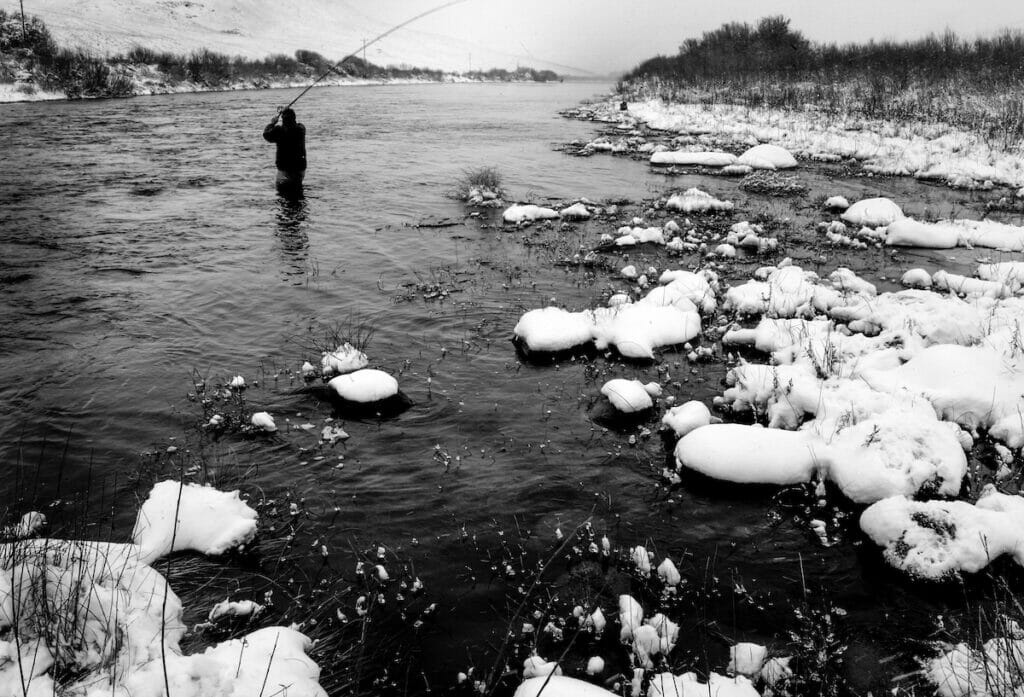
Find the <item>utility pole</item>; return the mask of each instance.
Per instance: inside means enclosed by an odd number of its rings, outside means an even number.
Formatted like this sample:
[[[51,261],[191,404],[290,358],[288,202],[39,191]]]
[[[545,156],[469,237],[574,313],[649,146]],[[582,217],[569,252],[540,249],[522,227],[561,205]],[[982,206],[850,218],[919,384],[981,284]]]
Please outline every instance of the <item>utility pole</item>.
[[[367,40],[365,37],[363,40],[362,55],[362,57],[364,65],[364,70],[365,68],[367,63],[366,62],[366,50]]]

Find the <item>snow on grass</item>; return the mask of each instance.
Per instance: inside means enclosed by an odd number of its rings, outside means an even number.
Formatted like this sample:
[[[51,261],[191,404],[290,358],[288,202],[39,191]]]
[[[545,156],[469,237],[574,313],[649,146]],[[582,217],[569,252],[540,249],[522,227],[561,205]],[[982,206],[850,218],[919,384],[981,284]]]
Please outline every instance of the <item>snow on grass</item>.
[[[249,542],[255,537],[257,513],[239,498],[239,491],[223,492],[211,487],[166,480],[155,485],[140,509],[132,537],[133,541],[139,548],[139,558],[146,564],[175,550],[194,550],[206,554],[217,555]]]
[[[894,222],[886,228],[885,244],[889,246],[899,246],[944,249],[960,246],[965,247],[981,247],[1016,252],[1024,251],[1024,227],[1006,224],[990,220],[950,220],[928,223],[906,218]]]
[[[646,697],[761,697],[759,693],[747,677],[740,676],[732,678],[711,672],[705,684],[693,671],[676,676],[668,672],[653,675]]]
[[[568,220],[586,220],[590,218],[592,214],[583,203],[575,203],[563,209],[559,212],[559,216],[563,219]]]
[[[323,352],[321,360],[321,373],[326,377],[345,374],[364,368],[368,365],[368,358],[365,353],[354,347],[351,343],[345,342],[332,352]]]
[[[990,188],[994,185],[1021,188],[1024,184],[1024,162],[1016,152],[991,145],[982,134],[974,134],[948,126],[918,122],[896,123],[847,119],[829,120],[812,113],[796,113],[723,104],[667,104],[660,100],[630,102],[630,114],[651,128],[692,135],[712,134],[737,141],[750,141],[777,145],[800,157],[825,161],[852,159],[860,162],[866,171],[878,174],[908,176],[971,188]],[[617,103],[608,102],[607,109],[615,108]]]
[[[307,636],[287,627],[268,627],[210,647],[200,654],[184,655],[179,644],[185,633],[180,599],[150,563],[172,550],[189,549],[215,554],[251,539],[256,524],[254,512],[238,499],[237,492],[220,492],[208,487],[160,482],[140,509],[134,535],[136,544],[42,539],[0,544],[0,634],[16,636],[14,641],[0,640],[0,694],[38,695],[71,694],[87,697],[164,694],[166,682],[171,694],[183,697],[203,697],[259,694],[268,686],[288,685],[288,694],[297,697],[326,697],[318,682],[320,668],[305,654],[312,646]],[[64,676],[58,689],[51,675],[58,670]],[[245,610],[258,608],[239,602],[233,609]],[[171,529],[178,508],[178,534]]]
[[[680,194],[674,194],[666,201],[666,207],[688,213],[697,212],[714,212],[731,211],[735,205],[730,201],[720,200],[708,193],[696,188],[691,188]]]
[[[751,280],[742,285],[732,287],[726,291],[723,309],[734,311],[742,315],[767,315],[771,317],[794,317],[812,314],[815,309],[824,309],[840,303],[840,294],[833,289],[816,283],[818,276],[812,272],[806,272],[798,266],[785,266],[771,271],[765,281]]]
[[[940,655],[924,662],[924,677],[936,687],[935,693],[941,697],[1010,697],[1021,692],[1024,662],[1024,634],[1014,620],[1003,617],[1000,622],[1006,626],[1002,636],[993,637],[983,644],[980,650],[961,643],[944,650]]]

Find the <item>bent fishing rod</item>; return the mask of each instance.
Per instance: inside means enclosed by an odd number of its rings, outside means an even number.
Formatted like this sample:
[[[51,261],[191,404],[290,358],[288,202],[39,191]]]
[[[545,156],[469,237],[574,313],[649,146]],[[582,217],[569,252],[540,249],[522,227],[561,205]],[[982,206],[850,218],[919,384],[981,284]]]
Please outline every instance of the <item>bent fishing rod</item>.
[[[300,99],[311,89],[331,73],[337,71],[344,62],[353,57],[357,56],[359,52],[383,39],[392,33],[422,18],[446,8],[468,0],[450,0],[450,1],[423,12],[392,27],[367,43],[365,43],[333,65],[308,86],[294,99],[285,107],[281,108],[279,112],[294,105]]]

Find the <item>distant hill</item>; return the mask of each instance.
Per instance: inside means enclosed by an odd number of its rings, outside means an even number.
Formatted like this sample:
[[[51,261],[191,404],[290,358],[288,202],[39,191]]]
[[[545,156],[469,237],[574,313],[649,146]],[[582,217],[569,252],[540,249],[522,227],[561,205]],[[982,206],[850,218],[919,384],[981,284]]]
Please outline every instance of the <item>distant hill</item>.
[[[137,45],[158,52],[186,53],[204,48],[222,53],[255,59],[277,54],[293,55],[296,50],[307,49],[337,60],[359,48],[364,40],[373,38],[391,27],[374,17],[373,3],[341,0],[24,0],[25,13],[41,17],[59,46],[82,49],[93,54],[124,54]],[[513,68],[519,61],[537,68],[562,69],[534,58],[496,52],[487,47],[417,30],[415,23],[392,34],[366,51],[366,60],[379,65],[423,66],[446,71],[465,71],[470,69]],[[0,0],[0,9],[19,12],[18,0]],[[458,13],[458,5],[441,12]]]

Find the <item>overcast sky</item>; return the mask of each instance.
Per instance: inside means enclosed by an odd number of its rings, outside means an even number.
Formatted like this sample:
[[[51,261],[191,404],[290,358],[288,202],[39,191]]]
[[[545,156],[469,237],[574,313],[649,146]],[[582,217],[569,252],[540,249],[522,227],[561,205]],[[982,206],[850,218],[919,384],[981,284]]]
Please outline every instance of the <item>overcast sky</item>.
[[[1024,30],[1024,0],[804,0],[466,0],[415,23],[410,28],[523,57],[603,73],[623,71],[654,55],[675,53],[682,40],[730,21],[753,22],[766,15],[783,14],[791,19],[792,25],[812,40],[839,43],[889,38],[906,39],[944,31],[948,26],[967,39],[1006,28]],[[427,9],[442,4],[443,0],[377,0],[357,3],[361,14],[395,24]]]

